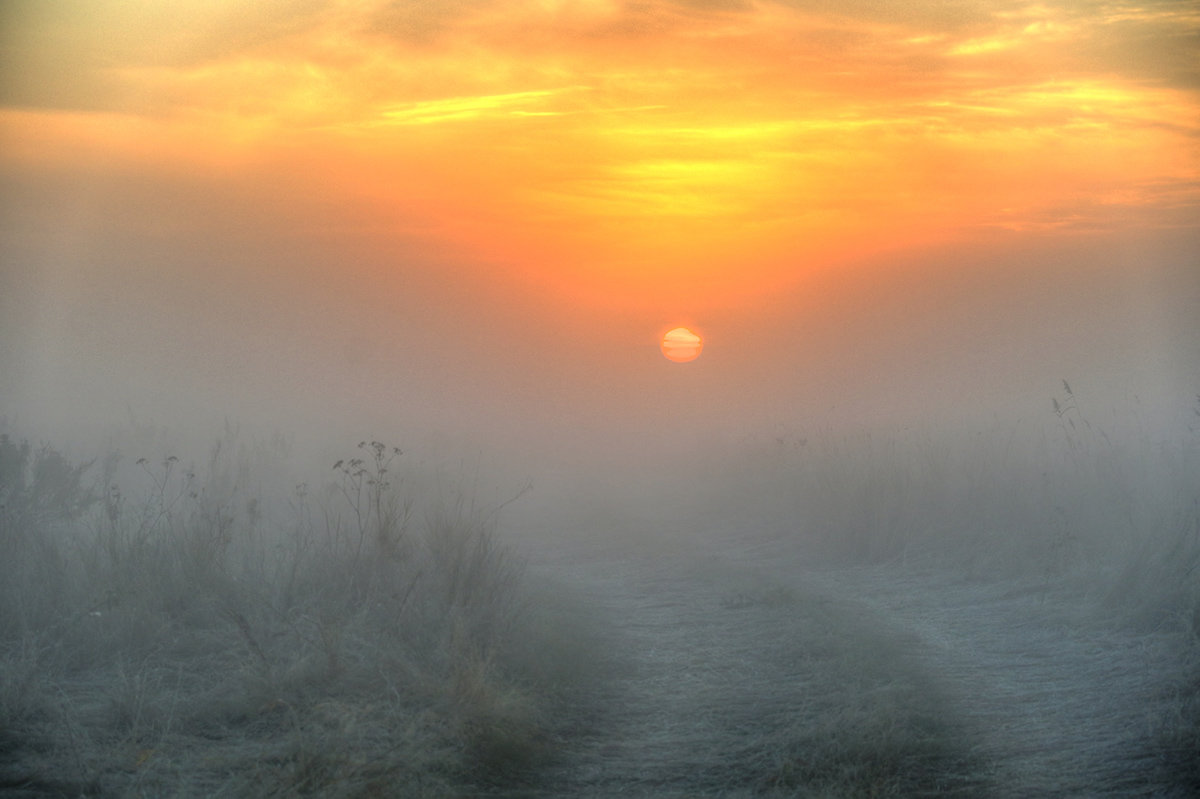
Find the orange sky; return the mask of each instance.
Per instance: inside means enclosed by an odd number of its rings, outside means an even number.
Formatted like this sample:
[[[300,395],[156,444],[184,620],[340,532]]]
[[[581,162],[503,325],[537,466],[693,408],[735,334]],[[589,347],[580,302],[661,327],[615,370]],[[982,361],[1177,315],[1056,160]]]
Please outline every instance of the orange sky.
[[[303,404],[320,426],[336,418],[377,439],[396,418],[425,426],[545,431],[548,418],[611,442],[618,427],[640,445],[654,429],[684,434],[726,420],[809,425],[829,408],[849,419],[989,408],[1009,399],[1035,415],[1062,378],[1127,396],[1155,387],[1188,410],[1200,371],[1200,275],[1191,266],[1200,232],[1200,13],[1193,3],[811,0],[426,0],[414,2],[195,0],[7,0],[0,16],[0,413],[57,414],[55,424],[142,414],[177,422],[194,410],[237,418],[249,408],[273,424]],[[704,355],[690,364],[668,364],[658,348],[663,332],[683,324],[704,334]]]
[[[1092,232],[1122,227],[1157,229],[1195,224],[1200,183],[1197,46],[1200,12],[1188,1],[1135,4],[1084,2],[825,3],[724,0],[429,2],[115,2],[44,3],[29,1],[4,6],[0,160],[20,170],[137,172],[205,183],[214,193],[243,182],[262,205],[321,204],[329,230],[351,230],[381,243],[413,239],[536,283],[573,301],[647,305],[687,310],[756,299],[813,271],[863,254],[1016,231]]]

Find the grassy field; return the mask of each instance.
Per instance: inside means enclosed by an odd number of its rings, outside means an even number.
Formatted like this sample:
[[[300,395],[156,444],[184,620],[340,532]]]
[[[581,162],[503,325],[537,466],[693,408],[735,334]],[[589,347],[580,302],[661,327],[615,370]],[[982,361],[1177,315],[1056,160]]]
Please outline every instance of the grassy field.
[[[1032,435],[781,438],[698,466],[689,483],[646,509],[619,499],[607,515],[573,510],[518,523],[525,535],[503,536],[504,502],[485,503],[452,481],[415,474],[401,450],[373,441],[354,446],[315,483],[272,489],[270,458],[226,433],[199,464],[172,456],[80,462],[6,434],[0,440],[0,790],[12,796],[1018,796],[1021,764],[1034,763],[1045,786],[1071,785],[1092,795],[1138,795],[1098,765],[1055,783],[1056,760],[1021,748],[1026,723],[1078,762],[1124,762],[1167,795],[1186,796],[1200,782],[1200,579],[1200,432],[1189,430],[1167,443],[1103,432],[1085,419],[1065,383],[1047,428]],[[1136,712],[1148,714],[1136,734],[1116,733]],[[1090,712],[1110,684],[1126,695]],[[1078,731],[1054,725],[1075,713]]]
[[[442,796],[507,782],[541,762],[562,674],[511,651],[513,641],[550,652],[555,642],[530,641],[538,615],[522,586],[522,563],[495,540],[490,510],[475,510],[467,497],[417,512],[399,479],[399,450],[366,442],[333,469],[329,483],[316,493],[301,485],[268,519],[263,498],[242,493],[236,458],[218,447],[202,470],[173,458],[134,464],[141,490],[134,500],[115,479],[118,463],[72,465],[55,450],[0,438],[3,510],[0,540],[6,553],[0,577],[0,711],[5,721],[0,742],[0,786],[19,795],[272,796]]]

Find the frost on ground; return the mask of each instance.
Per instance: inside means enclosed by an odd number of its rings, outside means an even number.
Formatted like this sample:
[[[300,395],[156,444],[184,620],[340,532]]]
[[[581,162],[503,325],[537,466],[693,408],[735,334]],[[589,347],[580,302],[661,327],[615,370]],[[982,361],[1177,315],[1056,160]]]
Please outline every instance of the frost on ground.
[[[613,796],[1192,796],[1197,788],[1193,742],[1181,721],[1186,655],[1173,633],[1135,630],[1106,622],[1084,596],[1037,581],[976,582],[939,568],[906,566],[804,568],[782,551],[742,551],[697,560],[681,554],[600,559],[555,558],[554,570],[571,572],[571,581],[612,625],[611,675],[585,703],[589,710],[562,731],[560,766],[547,776],[542,795]]]
[[[678,496],[649,483],[643,501],[586,484],[578,504],[562,493],[503,526],[489,505],[404,470],[401,450],[364,442],[317,488],[300,487],[275,509],[245,491],[247,469],[225,461],[233,446],[217,445],[206,468],[169,458],[132,465],[145,490],[135,496],[105,460],[95,486],[84,481],[87,466],[0,435],[0,790],[15,796],[112,796],[845,797],[1200,796],[1200,514],[1193,494],[1200,446],[1146,449],[1133,460],[1109,443],[1072,443],[1058,462],[1040,449],[1029,464],[927,445],[822,451],[816,459],[754,461],[690,481]]]

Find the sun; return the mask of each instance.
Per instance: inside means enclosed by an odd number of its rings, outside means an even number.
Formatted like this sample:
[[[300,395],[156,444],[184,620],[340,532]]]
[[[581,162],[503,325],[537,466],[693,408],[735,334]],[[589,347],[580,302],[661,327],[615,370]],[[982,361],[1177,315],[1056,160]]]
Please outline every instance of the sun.
[[[668,360],[678,363],[691,362],[700,356],[703,345],[702,337],[685,327],[677,327],[668,331],[663,337],[661,344],[663,354]]]

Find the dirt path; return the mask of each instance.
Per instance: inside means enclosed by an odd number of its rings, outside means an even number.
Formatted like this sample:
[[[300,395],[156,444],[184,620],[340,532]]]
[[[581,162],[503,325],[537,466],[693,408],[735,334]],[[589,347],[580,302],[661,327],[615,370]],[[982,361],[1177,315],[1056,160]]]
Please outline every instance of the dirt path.
[[[666,559],[643,558],[558,564],[557,570],[614,628],[611,671],[585,703],[589,709],[563,734],[561,762],[548,777],[545,795],[665,797],[803,795],[804,786],[864,793],[897,789],[896,795],[976,795],[981,783],[966,766],[972,757],[956,722],[945,719],[944,697],[918,670],[914,636],[882,626],[855,604],[817,594],[803,585],[771,579],[737,565],[701,559],[686,565]]]
[[[1163,748],[1178,709],[1170,689],[1180,673],[1181,661],[1177,638],[1166,632],[1135,633],[1104,622],[1094,602],[1039,580],[979,586],[946,575],[877,568],[822,575],[817,581],[855,595],[884,618],[915,633],[924,644],[926,667],[934,678],[955,688],[958,712],[974,728],[982,731],[980,752],[994,768],[995,793],[1000,796],[1192,796],[1198,786],[1185,784],[1176,753]]]
[[[557,557],[549,566],[614,627],[610,675],[585,701],[586,709],[563,732],[559,762],[529,796],[943,796],[1191,796],[1158,746],[1172,707],[1163,689],[1178,666],[1167,636],[1134,636],[1081,618],[1065,598],[1034,585],[974,586],[945,575],[885,568],[804,571],[776,553],[739,550],[736,556]]]

